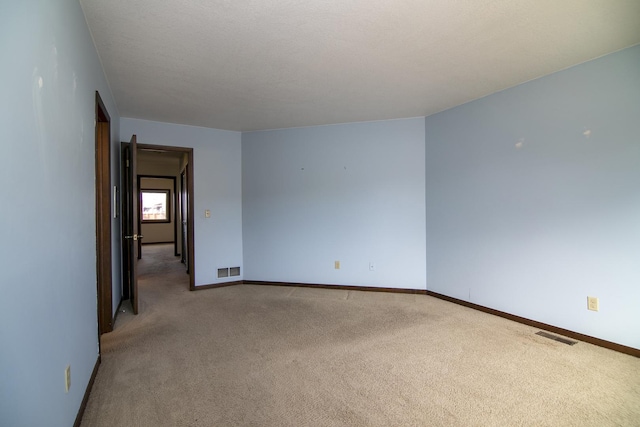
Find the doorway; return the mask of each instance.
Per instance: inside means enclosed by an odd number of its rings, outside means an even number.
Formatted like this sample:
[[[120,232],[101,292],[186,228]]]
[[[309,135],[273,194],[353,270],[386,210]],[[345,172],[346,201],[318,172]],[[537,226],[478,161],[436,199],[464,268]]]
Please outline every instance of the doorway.
[[[176,182],[171,199],[175,216],[174,223],[174,256],[187,257],[188,261],[185,265],[190,290],[195,290],[194,257],[193,196],[193,149],[181,147],[152,145],[148,144],[137,144],[136,166],[138,177],[134,178],[153,177],[173,178]],[[123,300],[131,297],[130,289],[131,285],[127,280],[129,276],[127,269],[130,263],[139,261],[128,259],[132,254],[123,252]],[[181,183],[181,170],[187,170],[185,190],[187,203],[184,207],[181,205],[183,188],[177,188],[177,183]],[[149,159],[157,159],[148,165],[144,164]],[[143,237],[142,241],[138,240],[138,246],[141,250],[141,244],[145,242]],[[167,164],[175,164],[175,167],[167,168]],[[137,199],[141,202],[141,191]],[[123,186],[126,179],[123,173]],[[137,217],[142,218],[142,211]]]
[[[177,177],[170,175],[146,175],[138,174],[137,179],[141,210],[139,229],[144,236],[144,241],[139,241],[140,249],[138,255],[139,260],[142,256],[142,243],[147,244],[173,243],[173,256],[180,257],[180,243],[178,225],[181,213],[178,209],[179,203],[177,188]],[[139,154],[138,166],[142,167],[143,160]],[[176,167],[175,171],[180,170]]]

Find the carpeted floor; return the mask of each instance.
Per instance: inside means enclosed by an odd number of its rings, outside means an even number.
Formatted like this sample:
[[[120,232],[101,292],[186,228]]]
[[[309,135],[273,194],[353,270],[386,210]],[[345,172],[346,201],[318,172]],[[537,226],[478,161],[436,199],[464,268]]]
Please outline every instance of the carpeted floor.
[[[134,317],[126,307],[119,315],[113,332],[102,337],[102,362],[83,419],[82,426],[516,426],[640,426],[640,359],[580,342],[573,347],[536,335],[537,329],[426,296],[338,290],[243,285],[192,292],[188,292],[188,278],[169,245],[144,246],[140,270],[141,313]]]

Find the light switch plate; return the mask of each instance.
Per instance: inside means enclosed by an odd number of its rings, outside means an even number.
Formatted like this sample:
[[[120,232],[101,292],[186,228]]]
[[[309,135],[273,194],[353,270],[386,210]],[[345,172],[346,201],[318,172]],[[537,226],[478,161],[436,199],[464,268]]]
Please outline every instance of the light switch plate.
[[[65,369],[65,393],[68,393],[71,386],[71,378],[70,365],[68,365]]]

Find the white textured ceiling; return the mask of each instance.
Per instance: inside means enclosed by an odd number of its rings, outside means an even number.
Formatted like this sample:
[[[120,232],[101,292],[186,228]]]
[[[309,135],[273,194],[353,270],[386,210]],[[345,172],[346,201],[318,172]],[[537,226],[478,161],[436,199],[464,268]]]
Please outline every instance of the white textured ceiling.
[[[620,49],[640,43],[640,0],[197,0],[80,0],[121,116],[233,130],[255,130],[410,117],[425,116]]]

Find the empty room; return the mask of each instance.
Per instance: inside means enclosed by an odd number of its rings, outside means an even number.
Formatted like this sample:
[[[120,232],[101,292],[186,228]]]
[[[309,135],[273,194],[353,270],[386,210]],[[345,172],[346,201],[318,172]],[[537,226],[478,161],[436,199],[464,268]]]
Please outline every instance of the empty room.
[[[640,2],[635,0],[499,1],[269,1],[33,0],[0,3],[0,83],[3,102],[0,120],[5,154],[0,281],[5,302],[0,314],[0,426],[297,426],[640,425]]]

